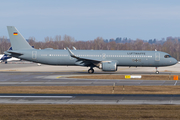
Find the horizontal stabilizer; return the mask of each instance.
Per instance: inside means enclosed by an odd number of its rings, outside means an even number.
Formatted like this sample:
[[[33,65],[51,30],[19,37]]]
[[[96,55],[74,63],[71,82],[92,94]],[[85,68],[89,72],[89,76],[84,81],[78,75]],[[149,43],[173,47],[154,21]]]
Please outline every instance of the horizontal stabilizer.
[[[3,53],[5,53],[5,54],[13,56],[16,55],[20,56],[24,54],[17,52],[13,51],[9,51],[9,50]]]

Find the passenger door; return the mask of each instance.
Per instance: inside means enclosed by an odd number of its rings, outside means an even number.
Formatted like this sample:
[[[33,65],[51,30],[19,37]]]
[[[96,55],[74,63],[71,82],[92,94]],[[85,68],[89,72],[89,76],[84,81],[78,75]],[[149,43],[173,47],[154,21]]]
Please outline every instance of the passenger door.
[[[37,57],[37,51],[32,51],[32,59],[36,59]]]
[[[155,54],[155,61],[160,61],[160,53],[158,52],[156,53]]]

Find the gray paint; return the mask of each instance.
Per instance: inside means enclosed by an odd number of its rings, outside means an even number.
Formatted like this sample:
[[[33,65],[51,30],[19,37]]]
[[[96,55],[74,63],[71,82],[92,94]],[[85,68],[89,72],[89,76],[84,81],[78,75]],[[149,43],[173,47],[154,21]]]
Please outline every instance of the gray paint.
[[[101,61],[116,61],[118,66],[143,66],[150,67],[168,66],[173,65],[177,63],[177,60],[171,57],[170,58],[166,58],[163,56],[168,55],[170,55],[164,52],[156,51],[131,51],[113,50],[109,50],[111,51],[105,50],[72,50],[73,53],[78,56],[90,59],[95,60],[95,59]],[[20,56],[19,57],[19,58],[35,62],[40,63],[52,65],[76,65],[76,63],[77,59],[71,57],[68,52],[67,50],[40,50],[34,49],[32,50],[25,50],[15,51],[24,54]],[[128,55],[126,54],[130,53],[133,52],[137,53],[142,52],[146,54],[144,55]],[[160,60],[157,61],[155,58],[155,54],[158,53],[160,56]],[[105,57],[101,55],[104,53],[106,53]]]
[[[24,49],[32,49],[32,48],[27,42],[21,34],[22,33],[18,32],[18,30],[13,26],[7,26],[8,31],[10,39],[10,41],[13,46],[13,48],[12,46],[13,50]],[[17,33],[17,35],[12,35],[15,33]]]
[[[76,66],[76,65],[80,66],[99,67],[105,62],[113,63],[115,62],[117,66],[134,66],[151,67],[155,67],[168,66],[173,65],[177,63],[177,60],[172,57],[167,58],[163,57],[170,54],[164,52],[156,51],[142,51],[114,50],[69,50],[69,48],[66,49],[68,50],[60,50],[46,49],[40,50],[32,48],[22,36],[16,28],[12,26],[7,26],[13,51],[6,51],[5,53],[11,56],[19,58],[24,60],[51,65],[61,65]],[[18,35],[13,35],[14,31],[18,33]]]

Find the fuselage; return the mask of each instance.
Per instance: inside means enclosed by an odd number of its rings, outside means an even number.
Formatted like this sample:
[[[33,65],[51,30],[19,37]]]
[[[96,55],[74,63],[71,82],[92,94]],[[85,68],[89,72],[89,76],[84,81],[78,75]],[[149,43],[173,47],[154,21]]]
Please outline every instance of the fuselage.
[[[153,67],[168,66],[173,65],[177,63],[177,60],[169,55],[168,53],[157,51],[140,51],[122,50],[72,50],[73,53],[77,56],[82,58],[86,58],[94,60],[105,61],[112,61],[116,62],[116,65],[119,66],[134,66],[149,67]],[[41,50],[35,49],[33,49],[31,50],[16,51],[18,52],[24,54],[18,57],[19,58],[25,60],[31,61],[44,64],[53,65],[64,65],[73,66],[77,65],[84,66],[88,66],[78,62],[76,58],[71,57],[67,50],[63,50],[45,49]]]

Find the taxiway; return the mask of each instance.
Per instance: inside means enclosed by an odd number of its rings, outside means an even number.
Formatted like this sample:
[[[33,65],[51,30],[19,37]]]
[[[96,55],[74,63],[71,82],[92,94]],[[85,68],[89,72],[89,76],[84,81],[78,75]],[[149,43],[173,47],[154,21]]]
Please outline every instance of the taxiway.
[[[110,80],[96,79],[81,79],[67,78],[65,77],[69,75],[65,75],[62,73],[52,73],[54,72],[49,73],[45,73],[41,72],[37,73],[32,73],[20,72],[22,73],[16,72],[1,72],[0,75],[0,86],[112,86],[113,84],[121,86],[125,85],[126,86],[171,86],[180,85],[180,83],[179,81],[171,80],[126,80],[114,80],[108,79]],[[78,75],[78,73],[72,72],[68,73],[71,75]],[[59,77],[60,76],[62,77]]]
[[[78,79],[66,78],[69,76],[86,75],[90,75],[86,72],[88,68],[81,67],[53,66],[46,66],[48,65],[37,66],[37,64],[31,63],[24,64],[0,64],[0,86],[111,86],[115,83],[116,85],[135,86],[171,86],[180,85],[180,81],[168,80],[127,80],[123,79],[119,80],[113,80],[91,79]],[[180,104],[180,95],[153,95],[125,94],[127,95],[121,94],[66,94],[68,95],[62,94],[5,94],[0,94],[0,103],[23,104]],[[112,75],[121,74],[125,75],[134,74],[138,75],[145,74],[154,74],[155,68],[137,68],[119,67],[118,72],[102,72],[101,70],[95,69],[95,75],[99,74],[101,75],[106,74]],[[159,68],[160,74],[180,75],[180,64],[173,65],[175,66],[165,67]]]
[[[0,103],[7,104],[126,104],[134,104],[132,105],[139,104],[159,104],[164,105],[162,104],[171,105],[180,105],[180,95],[154,95],[130,94],[0,94]]]

